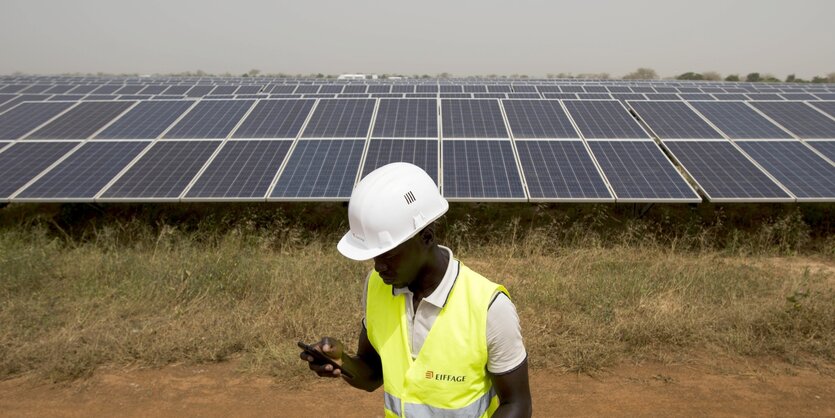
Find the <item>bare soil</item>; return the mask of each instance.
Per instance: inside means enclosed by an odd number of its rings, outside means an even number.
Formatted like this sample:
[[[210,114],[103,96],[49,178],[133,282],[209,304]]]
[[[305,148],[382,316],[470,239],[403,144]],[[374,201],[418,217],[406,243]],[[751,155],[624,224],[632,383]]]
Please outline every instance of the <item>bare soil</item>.
[[[382,417],[382,390],[368,393],[353,389],[340,381],[307,379],[297,382],[281,382],[271,378],[246,376],[237,371],[235,362],[218,364],[187,366],[172,366],[161,369],[101,370],[88,379],[67,384],[48,384],[24,377],[0,382],[0,417],[88,417],[92,416],[153,417],[256,417],[271,416],[304,417],[336,416],[343,417]],[[648,363],[621,365],[593,376],[570,374],[557,370],[537,370],[531,372],[535,416],[654,416],[678,416],[835,417],[835,375],[828,366],[821,369],[802,368],[767,360],[710,360],[710,365]]]

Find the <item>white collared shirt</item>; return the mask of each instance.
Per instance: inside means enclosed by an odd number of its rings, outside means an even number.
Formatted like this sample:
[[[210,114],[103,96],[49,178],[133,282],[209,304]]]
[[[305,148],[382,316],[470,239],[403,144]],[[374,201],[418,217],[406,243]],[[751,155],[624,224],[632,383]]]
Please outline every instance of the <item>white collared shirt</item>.
[[[498,292],[488,309],[487,325],[488,371],[494,374],[501,374],[512,370],[519,366],[526,357],[526,351],[522,340],[520,322],[514,305],[504,293]],[[446,247],[438,246],[448,252],[449,262],[444,276],[432,294],[423,298],[415,310],[413,304],[414,294],[407,288],[392,288],[393,295],[403,294],[405,298],[408,329],[412,357],[416,358],[430,330],[446,301],[458,275],[459,261],[454,258],[451,250]],[[363,295],[363,306],[365,306],[367,291]],[[362,323],[365,327],[365,318]],[[368,286],[367,279],[365,289]]]

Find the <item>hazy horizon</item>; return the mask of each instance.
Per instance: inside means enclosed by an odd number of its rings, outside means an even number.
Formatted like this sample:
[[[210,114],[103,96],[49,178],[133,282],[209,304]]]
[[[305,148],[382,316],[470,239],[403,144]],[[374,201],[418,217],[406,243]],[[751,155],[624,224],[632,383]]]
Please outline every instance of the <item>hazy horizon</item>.
[[[174,2],[155,0],[140,2],[82,0],[71,2],[6,0],[0,22],[0,74],[59,74],[63,73],[158,74],[203,71],[210,73],[239,75],[255,68],[263,73],[308,74],[372,73],[413,75],[449,73],[455,76],[520,74],[535,77],[559,73],[607,73],[616,79],[640,67],[653,68],[661,78],[688,72],[716,71],[723,75],[757,72],[784,79],[789,73],[805,80],[835,72],[835,33],[830,17],[835,16],[835,2],[822,0],[770,2],[705,0],[695,9],[668,1],[642,0],[627,2],[613,0],[548,2],[527,0],[509,3],[490,0],[446,2],[434,0],[417,4],[376,1],[329,1],[292,3],[246,0],[236,2],[183,0]]]

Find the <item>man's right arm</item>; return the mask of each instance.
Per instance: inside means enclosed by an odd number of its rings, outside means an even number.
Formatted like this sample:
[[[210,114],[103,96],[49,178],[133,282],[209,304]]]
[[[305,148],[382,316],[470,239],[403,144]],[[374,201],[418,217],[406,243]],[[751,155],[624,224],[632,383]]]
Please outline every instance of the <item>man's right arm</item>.
[[[334,338],[326,337],[313,346],[330,357],[340,362],[342,367],[352,374],[354,378],[343,377],[346,382],[354,387],[372,392],[382,385],[383,381],[382,365],[379,355],[369,341],[365,326],[363,326],[360,333],[358,347],[356,356],[351,356],[344,352],[342,343]],[[312,362],[312,358],[303,353],[302,358],[310,362],[308,367],[322,377],[338,377],[342,375],[339,370],[335,370],[330,364],[321,365]]]

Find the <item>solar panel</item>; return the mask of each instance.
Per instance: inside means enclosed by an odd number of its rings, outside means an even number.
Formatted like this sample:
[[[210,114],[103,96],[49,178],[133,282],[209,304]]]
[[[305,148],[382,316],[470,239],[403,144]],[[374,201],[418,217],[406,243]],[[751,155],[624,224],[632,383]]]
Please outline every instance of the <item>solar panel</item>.
[[[390,93],[391,91],[392,86],[388,85],[369,85],[367,89],[368,94],[369,93]]]
[[[822,100],[835,100],[835,93],[831,93],[815,92],[816,93],[814,95],[818,98]]]
[[[800,137],[806,139],[822,138],[825,139],[835,138],[835,120],[826,116],[815,109],[801,102],[749,102],[755,107],[767,115],[781,125]]]
[[[120,88],[121,88],[121,85],[109,85],[105,84],[100,86],[91,92],[91,94],[100,95],[108,95],[113,93]]]
[[[673,93],[647,93],[643,95],[649,100],[653,101],[660,100],[664,100],[668,101],[673,100],[680,100],[677,94]]]
[[[9,101],[13,99],[18,96],[15,94],[0,94],[0,104],[2,104]]]
[[[607,93],[577,93],[578,98],[584,100],[608,100],[613,99],[611,95]]]
[[[118,99],[119,96],[115,95],[91,95],[93,94],[85,96],[80,100],[83,101],[112,101]]]
[[[581,200],[610,201],[614,200],[582,141],[517,141],[516,145],[531,199],[550,200]]]
[[[61,102],[36,102],[32,103],[23,103],[11,110],[0,115],[0,139],[17,139],[53,118],[73,105],[75,103]]]
[[[167,88],[164,92],[165,95],[185,95],[187,91],[191,89],[193,87],[190,85],[173,85]]]
[[[294,92],[294,94],[315,94],[319,92],[319,90],[320,86],[316,85],[299,85]]]
[[[512,85],[512,88],[513,92],[518,93],[534,93],[538,95],[538,92],[535,85]]]
[[[345,85],[342,91],[345,94],[365,94],[367,91],[367,86],[362,84],[356,84],[352,85]]]
[[[114,94],[124,95],[128,94],[129,95],[136,94],[145,87],[143,86],[145,85],[126,85],[121,88],[116,90]]]
[[[0,89],[0,93],[18,93],[20,92],[27,87],[27,85],[13,84],[9,85],[7,85],[1,88]]]
[[[831,161],[835,162],[835,141],[812,141],[807,143],[825,156]]]
[[[271,92],[273,94],[290,94],[294,92],[297,86],[295,85],[278,85],[274,86]]]
[[[233,135],[234,138],[296,138],[309,114],[315,101],[302,99],[294,100],[260,100]]]
[[[21,103],[29,101],[43,101],[47,100],[50,96],[48,95],[32,94],[30,95],[20,95],[0,105],[0,114],[1,114]]]
[[[486,200],[490,199],[509,200],[525,200],[525,195],[510,140],[449,140],[442,142],[443,150],[443,196],[452,199],[473,199]]]
[[[66,93],[77,94],[87,94],[99,87],[96,85],[77,85],[76,87],[66,92]]]
[[[241,95],[252,95],[260,93],[264,86],[258,85],[245,85],[239,87],[235,94],[240,96]]]
[[[94,198],[100,190],[144,149],[149,146],[150,142],[125,142],[90,142],[83,145],[51,170],[15,197],[16,200],[37,199],[60,199],[85,200]]]
[[[17,143],[5,148],[0,154],[0,200],[4,200],[76,146],[79,142],[29,142],[25,143]]]
[[[705,193],[710,201],[731,201],[764,200],[774,201],[785,200],[791,200],[791,197],[750,161],[729,142],[725,141],[668,141],[663,144],[675,157]]]
[[[780,95],[771,93],[747,93],[748,98],[751,100],[780,100],[780,101],[784,100]]]
[[[96,135],[94,139],[155,139],[196,102],[184,101],[143,101],[122,116],[112,124]]]
[[[580,131],[585,138],[596,139],[615,139],[650,138],[619,101],[588,101],[566,100],[564,103],[569,113],[576,123]]]
[[[743,102],[691,102],[690,104],[728,136],[733,139],[752,139],[791,138],[788,134]]]
[[[807,93],[782,93],[780,94],[784,99],[789,100],[816,100],[815,96],[811,94]]]
[[[443,93],[462,93],[463,91],[463,86],[461,85],[441,85],[440,88],[440,92]]]
[[[109,199],[129,198],[134,199],[173,199],[179,196],[221,143],[220,141],[166,141],[156,143],[110,187],[102,194],[100,198]]]
[[[703,93],[680,93],[679,96],[681,99],[690,101],[703,100],[716,100],[712,95]]]
[[[321,99],[318,104],[303,134],[304,138],[363,138],[367,137],[370,123],[372,118],[376,100],[370,99]]]
[[[673,102],[638,101],[628,103],[634,109],[655,134],[661,139],[701,138],[708,139],[716,139],[723,138],[721,134],[714,129],[682,101]]]
[[[816,154],[800,141],[743,141],[736,144],[741,148],[799,199],[818,199],[835,200],[835,166],[826,161]]]
[[[447,138],[509,138],[505,127],[498,101],[493,99],[477,100],[455,99],[444,99],[441,106],[442,110],[443,136]]]
[[[162,137],[166,139],[200,138],[226,138],[253,104],[253,100],[204,100],[199,102],[175,125]]]
[[[392,93],[414,93],[415,91],[415,86],[411,85],[392,85],[390,91]]]
[[[84,139],[88,138],[136,103],[131,101],[115,102],[82,102],[57,118],[26,137],[28,139]]]
[[[502,103],[514,138],[580,138],[558,100],[503,100]]]
[[[487,86],[485,85],[464,85],[463,87],[463,91],[469,93],[486,93],[487,91]]]
[[[835,101],[816,101],[814,102],[810,102],[811,105],[823,111],[835,119]]]
[[[350,198],[365,143],[365,140],[299,140],[279,178],[271,194],[271,198],[280,199],[333,199],[346,200]]]
[[[543,97],[546,99],[567,99],[565,100],[577,99],[577,94],[573,93],[543,93]]]
[[[266,197],[268,190],[284,159],[293,141],[280,141],[258,140],[256,141],[228,141],[219,152],[187,193],[185,198],[255,198],[262,199]]]
[[[142,90],[138,93],[149,95],[155,95],[160,94],[168,88],[168,86],[164,85],[148,85]]]
[[[437,125],[438,119],[437,101],[432,99],[380,99],[372,137],[389,138],[438,138],[438,133]]]
[[[36,85],[32,85],[25,89],[19,92],[21,94],[34,94],[41,93],[47,90],[52,87],[52,85],[38,84],[34,84]]]
[[[649,141],[622,141],[589,141],[588,144],[613,190],[617,201],[650,201],[695,202],[701,201],[697,194],[677,171],[655,142]]]
[[[749,99],[743,94],[735,93],[716,93],[712,95],[718,100],[723,101],[745,101]]]
[[[408,162],[417,165],[427,172],[436,184],[438,183],[438,139],[417,139],[413,140],[389,139],[372,139],[369,144],[362,173],[363,177],[372,171],[387,164],[395,162]]]
[[[415,92],[418,93],[438,93],[439,91],[439,86],[437,85],[431,84],[433,85],[417,85],[415,88]]]
[[[190,89],[186,94],[187,97],[202,97],[208,95],[215,89],[215,85],[197,85]]]

